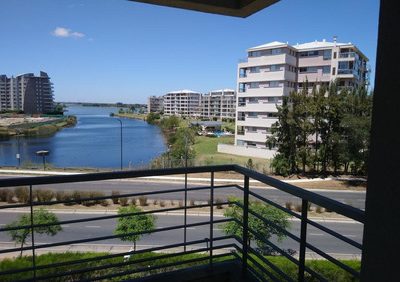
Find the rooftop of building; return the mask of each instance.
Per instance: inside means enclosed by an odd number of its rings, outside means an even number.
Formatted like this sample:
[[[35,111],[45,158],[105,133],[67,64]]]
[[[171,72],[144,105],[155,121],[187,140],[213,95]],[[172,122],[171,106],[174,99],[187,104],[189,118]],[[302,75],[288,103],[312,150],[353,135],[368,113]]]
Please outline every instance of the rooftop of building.
[[[209,92],[211,93],[224,92],[235,92],[235,90],[231,89],[221,89],[217,90],[213,90]]]
[[[201,94],[198,92],[186,89],[183,90],[171,91],[166,94]]]

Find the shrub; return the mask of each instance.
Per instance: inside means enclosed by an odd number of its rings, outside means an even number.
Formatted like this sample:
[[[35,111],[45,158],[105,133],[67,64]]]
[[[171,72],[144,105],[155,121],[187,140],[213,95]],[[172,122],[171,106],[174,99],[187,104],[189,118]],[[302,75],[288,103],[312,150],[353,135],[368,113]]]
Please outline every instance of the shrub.
[[[37,199],[38,202],[47,202],[51,201],[54,197],[54,192],[50,190],[48,190],[39,189],[35,191],[35,195]]]
[[[228,207],[232,207],[234,206],[234,202],[238,201],[238,198],[234,196],[228,196],[227,198],[228,202],[230,202],[228,205]]]
[[[29,201],[30,193],[28,188],[26,187],[18,187],[14,189],[15,196],[17,197],[19,202],[24,203],[28,203]]]
[[[223,200],[219,198],[217,198],[215,202],[217,210],[218,209],[222,209],[224,207],[222,206]]]
[[[318,213],[322,213],[323,212],[323,208],[320,206],[316,206],[316,212]]]
[[[0,199],[2,202],[13,203],[14,191],[10,189],[6,188],[7,189],[0,188]]]
[[[118,198],[120,197],[115,197],[117,198],[112,198],[113,205],[114,204],[118,204],[120,199]],[[111,195],[113,196],[117,196],[121,194],[120,193],[119,191],[112,191]]]
[[[292,209],[292,202],[288,201],[289,202],[285,202],[285,207],[290,210]]]
[[[190,199],[189,202],[189,206],[194,206],[195,205],[195,201],[192,199]]]
[[[98,204],[107,206],[108,204],[108,203],[107,199],[92,199],[88,200],[82,201],[82,204],[85,206],[92,206]],[[82,192],[81,195],[81,199],[86,198],[90,198],[103,197],[106,195],[102,192],[92,191],[90,192]]]
[[[302,211],[302,204],[296,204],[295,207],[295,211],[300,212]]]
[[[178,207],[183,207],[184,205],[182,200],[181,199],[178,203]]]
[[[77,204],[82,204],[82,201],[79,199],[84,198],[84,195],[81,195],[86,192],[84,192],[76,190],[72,192],[72,199],[76,201]]]
[[[171,206],[175,206],[175,204],[174,200],[170,200],[170,204]]]
[[[161,200],[159,201],[160,207],[165,207],[165,205],[166,205],[164,200]]]
[[[126,197],[121,197],[119,200],[120,205],[123,206],[127,206],[128,204],[128,200],[130,200]],[[133,197],[132,201],[133,205],[135,203],[135,199]]]
[[[147,197],[145,196],[140,196],[139,199],[139,205],[142,206],[146,206],[148,205],[147,201]]]
[[[158,200],[153,200],[153,204],[154,206],[158,204]]]

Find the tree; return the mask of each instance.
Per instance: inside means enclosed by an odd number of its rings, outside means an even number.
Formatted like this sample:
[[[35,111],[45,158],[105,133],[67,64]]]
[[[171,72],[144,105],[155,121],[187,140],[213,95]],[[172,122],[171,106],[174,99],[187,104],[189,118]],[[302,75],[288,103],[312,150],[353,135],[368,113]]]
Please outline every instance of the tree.
[[[34,211],[33,214],[33,225],[42,224],[54,224],[50,226],[35,227],[33,232],[40,234],[44,234],[52,236],[56,235],[59,232],[63,230],[59,223],[57,216],[53,213],[44,209],[45,208],[41,208]],[[7,232],[11,235],[11,239],[17,243],[21,243],[21,249],[31,234],[31,228],[24,228],[26,229],[11,230]],[[24,214],[19,217],[19,219],[6,226],[6,228],[9,228],[23,226],[29,226],[31,223],[31,218],[29,214]],[[22,257],[22,249],[19,257]]]
[[[183,127],[178,129],[176,133],[174,135],[174,141],[172,144],[171,150],[170,154],[171,154],[173,158],[180,160],[193,159],[195,156],[195,151],[192,145],[194,145],[195,141],[195,131],[193,128]]]
[[[249,209],[261,216],[265,219],[272,222],[281,228],[286,229],[290,227],[289,217],[288,214],[270,205],[254,201],[249,201]],[[261,235],[263,239],[268,240],[274,235],[276,235],[279,242],[283,240],[286,236],[283,232],[269,224],[267,224],[250,213],[249,212],[248,222],[249,228]],[[242,237],[243,233],[243,227],[235,222],[228,222],[223,225],[223,232],[228,235],[234,235]],[[224,216],[237,219],[238,221],[242,222],[242,208],[235,205],[230,206],[232,207],[228,207],[224,213]],[[260,240],[258,240],[249,230],[249,239],[248,243],[250,247],[251,240],[255,240],[257,247],[264,253],[272,253],[271,248],[266,244]],[[244,202],[238,200],[237,198],[231,199],[242,204]]]
[[[122,235],[152,230],[155,228],[155,224],[156,218],[153,214],[139,214],[137,215],[131,215],[118,218],[117,226],[114,232],[117,235]],[[125,214],[138,213],[142,211],[140,208],[133,205],[126,207],[120,207],[118,210],[118,214],[121,215]],[[121,237],[121,241],[130,241],[134,243],[134,251],[136,251],[136,243],[144,234],[132,234]]]

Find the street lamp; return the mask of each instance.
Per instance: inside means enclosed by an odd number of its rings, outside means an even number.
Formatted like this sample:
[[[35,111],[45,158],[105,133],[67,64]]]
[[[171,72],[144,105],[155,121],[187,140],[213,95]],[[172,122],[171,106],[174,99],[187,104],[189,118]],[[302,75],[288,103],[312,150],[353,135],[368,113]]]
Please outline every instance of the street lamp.
[[[37,151],[36,154],[36,155],[41,156],[42,156],[43,160],[43,170],[45,170],[45,165],[46,163],[45,158],[49,153],[49,151],[45,150],[39,150],[41,151]]]
[[[121,119],[117,118],[116,121],[117,119],[120,123],[120,168],[122,171],[123,167],[123,144],[122,127],[122,123]]]

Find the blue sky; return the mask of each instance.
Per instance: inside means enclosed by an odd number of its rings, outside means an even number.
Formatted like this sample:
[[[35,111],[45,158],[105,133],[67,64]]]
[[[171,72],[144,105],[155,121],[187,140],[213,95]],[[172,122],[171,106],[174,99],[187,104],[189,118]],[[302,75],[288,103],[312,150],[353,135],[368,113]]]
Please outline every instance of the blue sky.
[[[190,89],[201,92],[224,88],[236,88],[236,72],[238,60],[245,57],[247,48],[277,40],[293,44],[325,39],[331,42],[333,35],[338,35],[338,42],[351,42],[357,45],[370,60],[371,68],[375,70],[379,0],[284,0],[246,19],[227,17],[131,2],[123,0],[0,0],[0,74],[13,75],[28,72],[46,71],[53,79],[56,101],[72,101],[144,103],[149,95],[162,95],[169,91],[181,89]],[[373,84],[374,71],[371,75]]]

